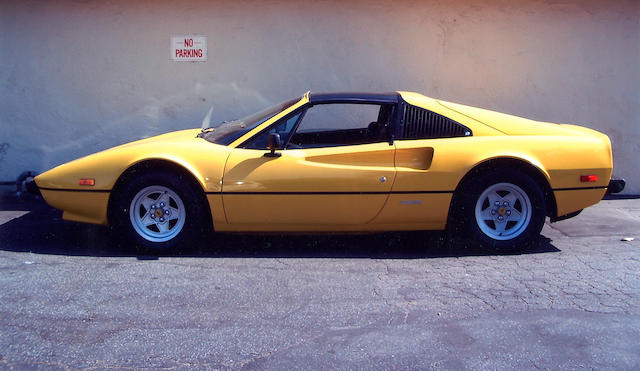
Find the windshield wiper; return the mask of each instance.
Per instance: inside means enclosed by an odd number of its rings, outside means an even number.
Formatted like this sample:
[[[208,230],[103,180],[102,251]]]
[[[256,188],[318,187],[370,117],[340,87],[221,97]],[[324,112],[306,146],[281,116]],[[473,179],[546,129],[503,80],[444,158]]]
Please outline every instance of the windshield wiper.
[[[209,128],[205,128],[201,129],[201,132],[197,134],[198,139],[199,138],[203,138],[205,134],[206,134],[215,130],[215,128],[211,127],[207,127]]]
[[[237,120],[239,119],[235,119],[231,120],[225,120],[219,123],[214,127],[213,126],[209,127],[204,127],[202,128],[200,133],[197,134],[197,137],[202,138],[206,134],[214,131],[219,127],[225,124],[226,124],[239,121]]]

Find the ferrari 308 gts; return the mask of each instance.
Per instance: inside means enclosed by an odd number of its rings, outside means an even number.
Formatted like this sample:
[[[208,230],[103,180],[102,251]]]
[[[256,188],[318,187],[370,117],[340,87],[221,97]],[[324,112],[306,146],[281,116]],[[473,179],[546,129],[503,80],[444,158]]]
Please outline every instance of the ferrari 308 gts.
[[[63,219],[111,226],[142,249],[168,249],[198,238],[209,228],[217,232],[356,232],[418,230],[445,230],[485,246],[506,249],[523,247],[536,240],[548,215],[553,222],[576,215],[584,208],[599,202],[609,187],[621,190],[621,183],[610,183],[613,163],[610,139],[605,134],[575,125],[546,123],[430,98],[417,93],[399,92],[382,94],[360,93],[307,94],[288,100],[241,119],[226,121],[214,127],[177,131],[125,144],[64,164],[35,177],[35,184],[48,204],[64,211]]]

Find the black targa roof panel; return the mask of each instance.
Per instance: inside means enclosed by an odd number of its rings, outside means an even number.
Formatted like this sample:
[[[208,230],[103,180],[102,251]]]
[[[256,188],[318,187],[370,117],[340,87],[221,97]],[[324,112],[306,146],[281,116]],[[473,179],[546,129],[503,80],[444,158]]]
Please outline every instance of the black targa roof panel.
[[[311,104],[342,103],[398,103],[399,99],[399,94],[395,92],[387,93],[376,93],[354,92],[338,92],[334,93],[310,93],[309,99]]]

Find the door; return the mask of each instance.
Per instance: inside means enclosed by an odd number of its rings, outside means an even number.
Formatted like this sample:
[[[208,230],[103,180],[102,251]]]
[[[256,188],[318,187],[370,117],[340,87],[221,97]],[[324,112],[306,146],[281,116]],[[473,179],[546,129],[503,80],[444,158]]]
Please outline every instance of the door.
[[[415,225],[415,229],[443,229],[446,224],[451,200],[456,187],[465,170],[465,166],[468,162],[471,130],[465,126],[449,118],[422,108],[404,104],[403,119],[398,131],[398,139],[395,143],[396,149],[395,163],[397,172],[395,182],[386,206],[374,222],[384,224]]]
[[[382,128],[388,126],[387,118],[381,116],[390,116],[389,107],[373,104],[336,104],[317,105],[292,113],[241,146],[232,150],[225,167],[222,190],[224,207],[229,224],[250,224],[272,226],[264,229],[283,230],[321,230],[323,226],[367,224],[380,212],[387,198],[395,177],[394,158],[394,146],[390,145]],[[284,148],[278,151],[279,157],[265,157],[267,137],[271,133],[279,133]]]

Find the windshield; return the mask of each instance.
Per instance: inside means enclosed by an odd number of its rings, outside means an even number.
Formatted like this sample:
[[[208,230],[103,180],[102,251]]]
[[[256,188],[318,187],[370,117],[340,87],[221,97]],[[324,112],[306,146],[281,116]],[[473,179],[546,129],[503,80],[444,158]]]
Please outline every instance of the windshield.
[[[226,121],[219,124],[211,131],[205,133],[201,136],[208,141],[219,144],[228,145],[246,133],[258,126],[278,113],[293,105],[301,99],[299,98],[295,98],[277,104],[262,110],[258,112],[243,118],[231,121]]]

